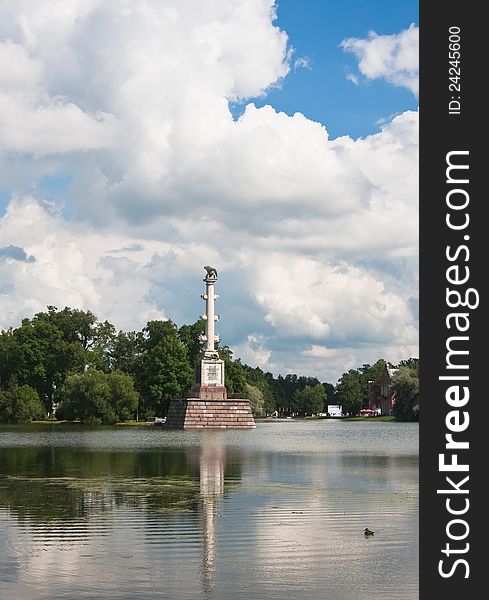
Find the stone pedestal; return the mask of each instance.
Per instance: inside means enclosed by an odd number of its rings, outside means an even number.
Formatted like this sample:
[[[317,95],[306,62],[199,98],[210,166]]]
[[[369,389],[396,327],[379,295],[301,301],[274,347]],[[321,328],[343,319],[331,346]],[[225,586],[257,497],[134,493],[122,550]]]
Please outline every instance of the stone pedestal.
[[[219,358],[218,354],[214,352],[213,354],[208,353],[196,364],[195,383],[191,396],[196,398],[208,400],[226,400],[227,394],[224,384],[224,362]]]
[[[252,429],[256,427],[248,400],[244,399],[216,400],[205,400],[193,398],[171,400],[165,425],[169,428],[184,429]]]

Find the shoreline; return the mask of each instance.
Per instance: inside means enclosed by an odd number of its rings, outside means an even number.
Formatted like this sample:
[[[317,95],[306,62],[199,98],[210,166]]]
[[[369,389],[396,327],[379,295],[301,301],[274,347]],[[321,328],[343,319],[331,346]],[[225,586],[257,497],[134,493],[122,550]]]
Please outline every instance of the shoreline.
[[[353,422],[380,422],[384,423],[389,422],[398,423],[393,416],[366,417],[362,416],[354,417],[295,417],[291,419],[279,418],[270,419],[265,417],[255,417],[255,423],[275,423],[297,421],[330,421]],[[130,421],[120,422],[113,424],[95,424],[81,423],[80,421],[58,420],[53,420],[45,419],[43,420],[38,420],[27,423],[0,423],[0,425],[51,425],[55,426],[70,425],[82,425],[90,427],[160,427],[152,422],[142,421]]]

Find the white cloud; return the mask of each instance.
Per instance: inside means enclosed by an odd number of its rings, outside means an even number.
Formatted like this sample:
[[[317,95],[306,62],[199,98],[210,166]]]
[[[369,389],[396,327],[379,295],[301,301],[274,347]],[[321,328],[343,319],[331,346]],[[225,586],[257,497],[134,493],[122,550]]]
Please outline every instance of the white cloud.
[[[398,343],[416,343],[416,332],[412,324],[412,316],[405,297],[386,289],[385,284],[364,270],[347,263],[332,265],[312,258],[289,255],[270,255],[267,262],[257,265],[255,298],[266,314],[265,318],[276,329],[278,336],[306,336],[310,339],[344,344],[353,339],[360,343],[379,343],[394,339]]]
[[[121,242],[120,236],[79,230],[75,227],[62,221],[59,216],[51,215],[31,198],[13,200],[0,222],[0,246],[7,246],[15,239],[34,260],[20,262],[8,261],[0,263],[0,276],[4,292],[0,296],[0,327],[17,326],[22,318],[44,309],[50,304],[62,307],[66,305],[91,310],[102,318],[107,318],[121,327],[143,326],[148,319],[165,317],[164,312],[156,308],[152,302],[144,300],[151,284],[146,280],[139,264],[126,258],[112,258],[106,255],[111,247]]]
[[[358,84],[360,83],[358,78],[356,75],[349,73],[346,77],[346,79],[350,81],[356,85],[360,85]]]
[[[313,69],[312,68],[311,61],[309,57],[305,56],[302,57],[298,57],[294,62],[294,68],[295,72],[298,69],[303,68],[309,70]]]
[[[270,360],[272,354],[271,350],[266,347],[266,340],[264,336],[257,334],[250,334],[244,343],[234,346],[233,350],[235,354],[241,358],[243,362],[252,366],[257,366],[266,371],[271,371],[275,370],[277,365],[273,365]]]
[[[362,75],[368,79],[384,78],[390,83],[397,86],[405,87],[417,95],[419,87],[419,29],[413,23],[408,29],[393,35],[379,35],[373,31],[369,32],[368,39],[349,38],[342,41],[341,46],[345,51],[353,53],[359,60],[359,69]],[[357,84],[357,81],[351,76],[347,77]]]
[[[90,115],[68,99],[58,95],[54,96],[45,91],[42,86],[44,65],[40,58],[31,58],[26,47],[7,40],[0,43],[0,148],[8,152],[23,153],[31,153],[37,155],[95,149],[110,145],[115,131],[115,124],[113,118],[100,112]]]
[[[34,260],[0,260],[0,326],[12,325],[48,304],[84,307],[124,328],[141,327],[147,319],[167,316],[179,322],[192,322],[200,314],[201,265],[214,263],[222,274],[223,320],[219,328],[238,355],[275,372],[296,368],[308,373],[317,368],[333,377],[356,358],[376,360],[381,347],[410,348],[416,344],[416,322],[409,305],[417,295],[417,112],[405,112],[386,124],[378,134],[355,140],[347,136],[331,140],[325,126],[297,113],[291,116],[249,103],[239,120],[233,120],[228,101],[263,95],[287,75],[293,57],[285,33],[275,25],[273,0],[228,0],[206,4],[193,0],[64,0],[3,2],[0,8],[0,169],[0,188],[10,190],[14,198],[0,222],[0,248],[16,247]],[[43,179],[67,176],[70,182],[59,195],[72,219],[68,221],[43,202]],[[340,353],[329,358],[307,354],[307,348],[324,347]],[[409,64],[397,49],[395,64]]]

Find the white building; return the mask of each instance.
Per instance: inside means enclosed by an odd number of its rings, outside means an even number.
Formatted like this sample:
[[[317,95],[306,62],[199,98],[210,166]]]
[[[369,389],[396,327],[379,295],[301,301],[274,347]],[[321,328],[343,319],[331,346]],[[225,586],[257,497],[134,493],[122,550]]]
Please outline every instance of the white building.
[[[341,405],[327,405],[327,411],[330,417],[341,417],[343,414]]]

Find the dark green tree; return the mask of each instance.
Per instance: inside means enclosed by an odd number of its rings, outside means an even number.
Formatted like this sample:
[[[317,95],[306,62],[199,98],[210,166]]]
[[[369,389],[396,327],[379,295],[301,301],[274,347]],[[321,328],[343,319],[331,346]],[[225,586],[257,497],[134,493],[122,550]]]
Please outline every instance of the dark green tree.
[[[182,325],[178,330],[177,336],[186,348],[189,362],[192,368],[193,368],[203,353],[205,343],[202,341],[201,337],[204,333],[205,329],[205,323],[203,319],[199,319],[193,325]]]
[[[0,422],[13,423],[27,423],[36,420],[42,419],[45,415],[45,409],[36,391],[28,385],[12,386],[8,391],[0,391]]]
[[[36,316],[32,320],[24,319],[20,327],[13,331],[14,344],[13,353],[15,360],[8,365],[11,371],[8,384],[28,385],[35,389],[38,393],[45,406],[46,412],[50,413],[58,391],[69,373],[83,370],[86,364],[87,354],[80,341],[68,341],[64,339],[63,332],[48,318]]]
[[[419,359],[417,358],[408,358],[410,359],[405,359],[400,361],[397,367],[406,367],[410,368],[419,378]]]
[[[79,420],[83,423],[94,424],[111,424],[131,418],[136,412],[138,399],[138,395],[134,388],[133,381],[129,375],[118,372],[106,373],[89,368],[86,372],[69,375],[60,392],[61,402],[55,415],[60,419]]]
[[[365,364],[357,370],[360,374],[361,394],[361,407],[364,408],[368,407],[368,393],[369,385],[377,386],[387,363],[384,359],[380,359],[373,364],[374,365]],[[381,390],[377,390],[378,393]]]
[[[194,375],[193,370],[190,366],[186,349],[183,343],[178,339],[176,326],[170,321],[150,321],[143,330],[144,337],[141,343],[141,352],[136,362],[136,386],[141,395],[140,413],[144,416],[154,415],[165,415],[171,399],[187,396],[192,386]]]
[[[227,346],[218,349],[220,357],[224,362],[225,370],[225,383],[229,397],[230,396],[246,398],[247,387],[246,371],[239,359],[235,360],[233,358],[233,351]]]
[[[83,373],[79,373],[68,376],[60,391],[61,400],[56,412],[57,419],[79,420],[83,423],[90,424],[113,424],[117,422],[116,412],[111,405],[111,393],[107,374],[93,368]]]
[[[113,370],[119,370],[130,374],[135,378],[137,373],[139,358],[143,352],[144,338],[142,332],[137,332],[133,331],[129,332],[119,331],[112,341],[110,349],[110,365]]]
[[[363,388],[361,374],[357,371],[352,369],[342,375],[336,387],[336,396],[339,404],[343,407],[343,413],[347,413],[351,415],[357,414],[360,410],[362,406]]]
[[[108,379],[111,395],[111,403],[114,408],[118,422],[127,421],[134,418],[138,407],[139,398],[139,394],[134,387],[134,380],[130,375],[119,371],[115,371],[109,374]]]
[[[273,383],[273,375],[270,373],[265,373],[258,367],[253,368],[247,365],[243,364],[246,380],[248,384],[256,388],[261,392],[263,405],[262,412],[271,413],[276,410],[276,401]]]
[[[11,328],[10,329],[1,331],[0,336],[0,389],[6,389],[15,384],[18,378],[17,376],[18,366],[20,358],[20,350],[16,339],[15,330]]]
[[[398,369],[393,378],[393,385],[396,395],[396,399],[393,408],[393,413],[397,421],[417,421],[419,417],[419,378],[417,372],[417,364],[415,368],[408,366],[402,366]]]
[[[323,408],[324,412],[327,412],[327,406],[330,404],[334,405],[335,404],[339,404],[339,403],[338,401],[337,403],[335,386],[332,384],[326,382],[322,384],[326,395],[325,404]]]
[[[93,326],[92,337],[90,341],[89,352],[87,352],[87,361],[90,366],[98,370],[101,370],[107,373],[116,369],[114,362],[114,348],[117,338],[116,328],[108,321],[98,322]]]
[[[326,395],[323,387],[321,383],[318,383],[313,385],[307,385],[302,389],[297,391],[295,399],[296,400],[298,412],[302,414],[311,415],[316,414],[323,411],[326,398]]]
[[[62,334],[64,341],[68,343],[78,343],[86,350],[92,346],[96,338],[97,326],[97,320],[94,314],[88,311],[66,307],[60,310],[53,306],[48,306],[47,311],[36,314],[32,321],[34,322],[45,322],[50,323],[56,327]]]

